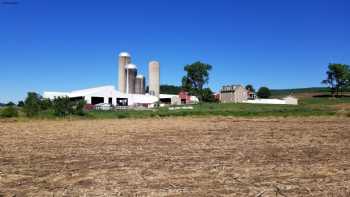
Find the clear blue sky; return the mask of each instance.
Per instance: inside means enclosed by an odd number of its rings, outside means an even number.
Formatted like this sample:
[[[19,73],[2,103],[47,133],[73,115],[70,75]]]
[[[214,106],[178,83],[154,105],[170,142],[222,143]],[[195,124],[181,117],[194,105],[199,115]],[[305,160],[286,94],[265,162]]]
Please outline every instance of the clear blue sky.
[[[147,62],[154,59],[161,61],[161,83],[179,85],[184,72],[182,66],[199,60],[214,65],[210,75],[209,86],[216,91],[224,84],[252,84],[256,87],[265,86],[272,88],[290,88],[319,86],[329,62],[336,62],[350,64],[350,0],[194,0],[105,0],[101,1],[73,0],[16,0],[20,3],[16,5],[0,4],[0,102],[23,99],[28,91],[35,91],[41,93],[46,90],[65,91],[111,84],[117,85],[117,54],[122,51],[130,52],[134,62],[142,73],[147,74]]]

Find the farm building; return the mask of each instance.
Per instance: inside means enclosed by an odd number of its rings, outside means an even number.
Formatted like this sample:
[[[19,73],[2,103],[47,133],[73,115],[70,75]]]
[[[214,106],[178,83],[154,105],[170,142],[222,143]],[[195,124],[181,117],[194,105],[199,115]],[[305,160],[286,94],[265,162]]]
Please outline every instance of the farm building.
[[[58,97],[68,97],[72,100],[78,100],[83,99],[89,104],[95,105],[104,103],[109,104],[113,106],[136,106],[153,107],[158,101],[162,104],[167,105],[194,104],[199,103],[198,97],[186,95],[184,100],[184,93],[179,93],[179,95],[165,94],[160,94],[159,98],[155,96],[147,94],[128,94],[118,91],[112,86],[103,86],[101,87],[92,88],[86,89],[78,90],[70,92],[44,92],[43,97],[47,98],[52,100]]]
[[[121,52],[118,57],[118,91],[112,86],[105,86],[93,88],[78,90],[70,92],[44,92],[43,97],[51,100],[60,97],[68,97],[72,100],[85,100],[87,104],[95,105],[102,104],[106,104],[110,106],[139,106],[152,107],[159,102],[165,104],[171,104],[173,105],[184,104],[199,103],[198,98],[193,96],[189,96],[188,93],[182,92],[178,95],[159,94],[160,92],[160,71],[159,73],[160,63],[156,61],[151,61],[149,64],[149,94],[146,94],[146,90],[145,77],[137,73],[137,66],[132,63],[130,54],[126,52]]]
[[[44,92],[43,96],[44,98],[53,99],[59,97],[68,97],[72,100],[78,100],[83,99],[89,104],[95,105],[102,103],[107,103],[114,106],[140,106],[140,105],[149,107],[158,101],[158,97],[146,94],[128,94],[118,91],[112,86],[104,86],[100,87],[92,88],[88,89],[78,90],[70,92]]]
[[[187,93],[189,92],[181,91],[178,95],[168,94],[160,94],[160,104],[163,105],[173,105],[190,104],[195,104],[199,103],[199,99],[195,96],[191,96]]]
[[[149,107],[152,106],[159,101],[159,62],[153,61],[149,62],[149,74],[150,72],[149,81],[152,82],[149,90],[155,93],[151,95],[145,93],[145,76],[138,74],[137,66],[131,63],[131,58],[130,54],[126,52],[121,52],[118,57],[118,90],[115,89],[114,86],[105,86],[93,88],[78,90],[70,92],[44,92],[43,96],[44,98],[53,99],[59,97],[68,97],[72,100],[78,100],[83,99],[89,104],[95,105],[104,103],[115,106],[140,106],[140,105]]]
[[[248,100],[248,91],[241,85],[226,85],[225,87],[224,85],[220,91],[220,102],[225,103],[229,103],[231,102],[236,103],[240,103],[244,101]]]

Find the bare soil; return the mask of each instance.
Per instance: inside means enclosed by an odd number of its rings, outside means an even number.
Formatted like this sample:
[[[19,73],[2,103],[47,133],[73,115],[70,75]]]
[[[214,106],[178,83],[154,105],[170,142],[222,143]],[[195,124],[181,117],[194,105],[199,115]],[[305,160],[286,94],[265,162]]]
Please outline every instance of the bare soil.
[[[0,122],[0,196],[260,196],[350,196],[350,118],[253,118],[247,119],[241,118],[213,117],[211,118],[182,118],[127,120],[91,120],[12,122]]]

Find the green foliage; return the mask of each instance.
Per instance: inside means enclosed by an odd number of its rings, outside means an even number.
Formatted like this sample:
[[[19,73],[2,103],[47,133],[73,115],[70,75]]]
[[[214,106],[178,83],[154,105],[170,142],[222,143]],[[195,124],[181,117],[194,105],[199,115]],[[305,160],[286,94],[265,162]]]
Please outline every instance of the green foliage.
[[[10,101],[10,102],[7,103],[6,106],[15,106],[15,103],[14,103]]]
[[[182,79],[182,89],[189,92],[192,95],[194,95],[198,97],[200,101],[207,102],[212,102],[215,100],[213,94],[213,92],[208,88],[203,89],[203,87],[209,80],[209,72],[212,68],[212,66],[211,65],[200,62],[195,62],[195,63],[188,65],[185,66],[184,69],[187,73]]]
[[[43,110],[47,110],[51,108],[52,108],[52,101],[49,99],[47,99],[45,98],[41,100],[40,105],[40,109]]]
[[[29,92],[26,99],[25,98],[24,107],[24,111],[26,115],[26,116],[31,117],[37,116],[39,114],[40,110],[41,100],[41,96],[38,94],[34,92]]]
[[[204,84],[208,83],[209,79],[209,72],[212,68],[212,66],[208,64],[203,63],[198,61],[192,64],[188,65],[185,66],[184,69],[186,71],[187,75],[183,77],[182,82],[182,86],[185,90],[189,90],[189,88],[198,89],[203,89]]]
[[[261,87],[261,89],[260,87],[257,93],[257,96],[260,98],[269,98],[271,96],[271,92],[269,88],[265,87]]]
[[[6,107],[1,111],[0,116],[5,118],[18,117],[18,112],[17,108],[11,105],[11,106]]]
[[[160,93],[163,94],[178,94],[181,90],[182,88],[178,86],[170,85],[160,85]]]
[[[349,87],[350,85],[350,69],[348,65],[342,64],[329,64],[328,67],[328,71],[325,73],[327,74],[327,78],[326,79],[322,81],[322,83],[327,85],[330,87],[332,95],[339,95],[339,91],[342,94],[344,88]]]
[[[255,90],[253,86],[254,85],[249,84],[247,85],[246,85],[245,89],[249,90],[247,91],[255,92]]]
[[[55,98],[52,104],[52,106],[54,113],[55,116],[63,117],[69,115],[77,115],[81,116],[85,115],[84,107],[86,103],[85,100],[76,101],[76,102],[70,100],[69,97],[57,97],[59,98]]]
[[[17,105],[19,107],[23,107],[24,106],[24,102],[23,101],[19,101]]]
[[[214,102],[215,100],[212,90],[209,88],[205,88],[201,90],[199,89],[192,89],[190,92],[191,95],[196,95],[199,99],[200,101],[205,102]]]
[[[53,102],[53,106],[54,114],[61,117],[66,116],[72,114],[73,114],[74,110],[73,108],[73,104],[70,100],[69,97],[57,97],[59,98],[55,98]]]
[[[85,114],[84,108],[86,104],[86,101],[85,100],[81,100],[77,102],[75,107],[74,114],[81,116],[84,116]]]

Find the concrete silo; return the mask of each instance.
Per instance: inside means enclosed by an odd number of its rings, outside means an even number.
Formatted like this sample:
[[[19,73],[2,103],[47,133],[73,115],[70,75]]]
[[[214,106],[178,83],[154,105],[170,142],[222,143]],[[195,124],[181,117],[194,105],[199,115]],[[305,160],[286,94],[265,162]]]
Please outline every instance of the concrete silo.
[[[145,94],[145,77],[142,75],[137,75],[136,77],[135,90],[136,94]]]
[[[137,69],[136,65],[132,64],[129,64],[125,66],[126,85],[126,93],[129,94],[135,94],[135,85],[137,73]]]
[[[150,63],[149,61],[149,93],[152,95],[159,97],[160,89],[160,66],[159,62],[155,61],[151,61]]]
[[[125,66],[131,63],[131,57],[129,53],[125,52],[121,52],[119,55],[118,68],[118,90],[121,92],[125,93],[126,91],[126,81]]]

